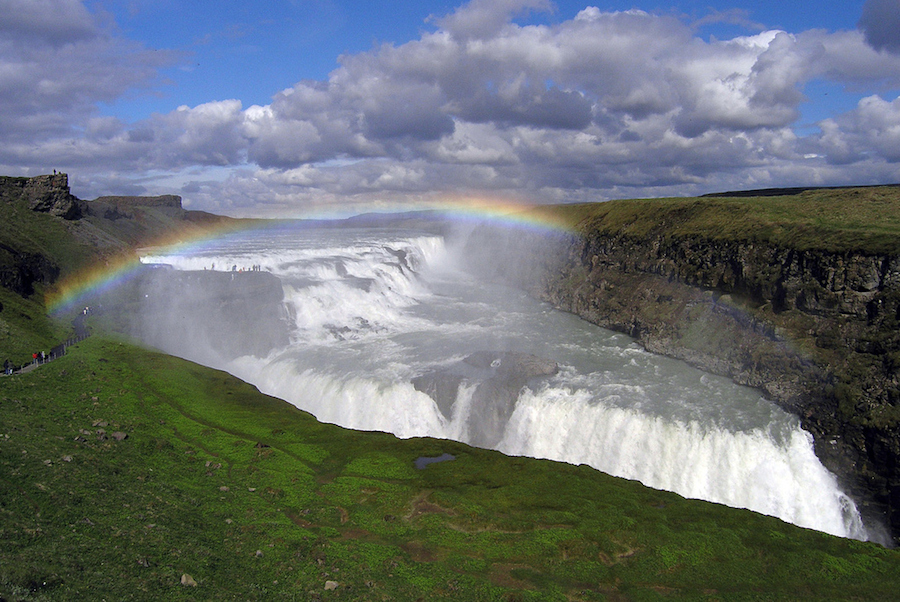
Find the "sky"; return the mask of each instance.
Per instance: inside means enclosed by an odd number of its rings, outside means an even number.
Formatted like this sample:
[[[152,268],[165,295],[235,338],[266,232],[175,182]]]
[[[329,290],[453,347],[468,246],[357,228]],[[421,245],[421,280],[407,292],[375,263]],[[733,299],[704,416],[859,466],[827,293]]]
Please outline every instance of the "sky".
[[[869,185],[900,182],[900,0],[557,0],[353,0],[0,0],[0,175],[27,176],[64,171],[75,196],[180,194],[185,207],[233,216],[316,217],[437,207],[472,201],[558,203],[669,196],[787,186]]]

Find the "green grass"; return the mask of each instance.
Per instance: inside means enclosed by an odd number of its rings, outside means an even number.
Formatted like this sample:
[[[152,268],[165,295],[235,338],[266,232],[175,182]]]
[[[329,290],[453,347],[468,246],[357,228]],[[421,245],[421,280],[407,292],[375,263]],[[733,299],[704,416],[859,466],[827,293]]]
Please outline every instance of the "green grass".
[[[0,200],[0,210],[4,219],[0,219],[0,242],[21,252],[42,254],[55,263],[64,273],[86,264],[94,257],[94,250],[82,244],[72,236],[72,223],[43,213],[35,212],[29,209],[26,202],[19,200]]]
[[[0,363],[8,359],[17,366],[31,361],[32,353],[41,350],[48,352],[56,345],[71,336],[71,328],[47,315],[43,304],[41,287],[29,298],[24,298],[0,286],[0,304],[2,308],[0,317]]]
[[[454,442],[429,439],[400,440],[388,434],[355,432],[328,425],[224,373],[105,338],[93,337],[73,348],[68,355],[29,374],[0,380],[0,597],[10,600],[130,599],[241,600],[312,599],[399,600],[799,599],[888,599],[900,585],[900,553],[807,530],[767,517],[656,491],[579,466],[507,456]],[[415,470],[414,459],[448,452],[457,459]],[[182,574],[189,574],[199,585],[181,586]],[[330,579],[340,584],[333,592],[323,589]]]
[[[617,233],[640,237],[656,234],[668,237],[697,236],[718,239],[767,241],[795,249],[818,249],[836,251],[859,251],[871,253],[900,253],[900,187],[874,187],[833,190],[811,190],[796,195],[737,198],[715,197],[642,199],[541,207],[538,211],[547,212],[569,226],[583,233]]]

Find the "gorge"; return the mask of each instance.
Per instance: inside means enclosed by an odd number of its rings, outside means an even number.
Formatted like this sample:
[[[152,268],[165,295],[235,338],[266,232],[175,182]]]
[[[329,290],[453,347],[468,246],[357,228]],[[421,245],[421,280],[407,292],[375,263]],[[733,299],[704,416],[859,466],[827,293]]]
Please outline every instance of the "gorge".
[[[814,435],[817,456],[837,475],[870,521],[886,523],[895,544],[900,533],[900,412],[897,405],[900,400],[900,259],[896,242],[865,223],[865,214],[877,213],[898,200],[898,187],[807,192],[776,200],[711,198],[650,201],[617,201],[585,207],[551,208],[546,212],[563,216],[577,233],[540,234],[481,226],[470,235],[469,264],[486,277],[500,279],[589,322],[631,335],[647,350],[680,359],[704,370],[761,390],[765,396],[800,418],[804,428]],[[775,203],[781,211],[797,210],[795,226],[774,226],[753,215],[764,203]],[[833,238],[834,230],[820,215],[828,211],[850,213],[854,226],[842,229],[848,238]],[[818,213],[819,221],[803,219]]]
[[[764,201],[753,198],[744,200],[698,199],[611,202],[582,207],[535,208],[567,223],[566,229],[552,233],[483,224],[456,240],[463,241],[467,268],[490,280],[506,283],[590,322],[632,336],[648,351],[672,357],[754,388],[799,418],[804,428],[814,435],[816,455],[840,478],[842,487],[854,498],[867,524],[884,524],[897,541],[897,373],[898,253],[865,215],[854,228],[836,228],[852,234],[850,241],[828,239],[829,230],[803,225],[798,231],[756,223],[752,214]],[[86,203],[70,196],[63,174],[39,178],[41,186],[27,185],[27,178],[8,179],[10,194],[62,200],[63,204],[32,202],[30,210],[58,215],[101,249],[106,239],[101,227],[107,222],[126,232],[160,214],[190,221],[213,219],[207,215],[182,210],[178,197],[133,198],[112,196]],[[808,204],[856,208],[860,214],[891,207],[898,195],[895,187],[834,192],[808,191],[790,198],[800,214]],[[33,271],[22,267],[40,262],[41,254],[29,249],[26,264],[18,252],[5,270],[26,284],[53,281],[56,265]],[[245,315],[249,312],[238,298],[215,321],[227,315]],[[709,212],[731,216],[724,229],[708,225]],[[64,210],[73,199],[79,209],[76,213]],[[216,299],[215,287],[205,291]]]

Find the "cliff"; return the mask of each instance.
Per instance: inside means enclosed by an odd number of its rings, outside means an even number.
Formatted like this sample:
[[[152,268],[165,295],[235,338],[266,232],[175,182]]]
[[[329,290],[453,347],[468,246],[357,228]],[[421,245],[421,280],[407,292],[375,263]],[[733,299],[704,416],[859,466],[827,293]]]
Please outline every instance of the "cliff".
[[[104,196],[91,201],[82,200],[71,194],[66,173],[29,177],[0,176],[0,209],[8,219],[0,227],[0,285],[22,296],[32,295],[35,284],[51,284],[62,273],[75,269],[85,262],[112,255],[140,245],[150,244],[162,236],[169,236],[183,230],[230,223],[234,220],[201,212],[184,210],[180,195],[146,196]]]
[[[549,235],[484,226],[472,234],[466,247],[470,267],[484,276],[504,281],[600,326],[630,334],[648,350],[670,356],[760,390],[768,398],[796,415],[815,439],[817,453],[857,501],[869,525],[887,524],[893,540],[900,544],[900,316],[900,240],[891,230],[900,211],[900,190],[893,188],[872,191],[812,192],[762,203],[761,199],[630,201],[540,210],[544,222],[549,216],[568,223],[573,233]],[[865,215],[882,216],[868,227]]]
[[[87,214],[98,216],[111,220],[116,220],[124,218],[134,218],[139,208],[159,208],[165,210],[169,215],[182,217],[185,212],[182,206],[182,200],[180,196],[174,195],[161,195],[159,196],[103,196],[83,204]]]
[[[57,173],[51,175],[45,175],[34,177],[16,177],[0,176],[0,202],[8,203],[18,200],[22,200],[27,203],[29,208],[34,211],[47,213],[68,220],[72,220],[81,217],[81,207],[78,199],[70,193],[67,174]]]

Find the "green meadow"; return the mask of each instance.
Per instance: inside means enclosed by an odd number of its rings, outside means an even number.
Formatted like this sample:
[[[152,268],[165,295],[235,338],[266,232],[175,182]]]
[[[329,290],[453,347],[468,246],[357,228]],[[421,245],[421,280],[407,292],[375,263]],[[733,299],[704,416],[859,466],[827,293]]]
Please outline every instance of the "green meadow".
[[[0,378],[0,600],[671,600],[887,600],[900,592],[900,553],[877,545],[838,538],[746,511],[684,498],[579,466],[503,455],[450,441],[422,438],[402,440],[385,433],[353,431],[329,425],[224,373],[145,349],[113,333],[109,325],[90,318],[94,335],[70,348],[66,356],[26,373]],[[0,288],[0,343],[18,364],[34,346],[48,347],[70,334],[71,316],[48,318],[41,299],[50,285],[42,285],[27,299]],[[87,253],[75,237],[43,244],[30,225],[16,230],[18,243],[54,256],[68,248]],[[416,469],[416,459],[451,454],[455,458]]]
[[[400,440],[388,434],[351,431],[327,424],[224,373],[139,348],[114,338],[94,336],[73,347],[67,356],[24,375],[3,378],[0,438],[0,593],[8,600],[135,599],[558,600],[651,599],[887,599],[897,593],[900,554],[876,545],[837,538],[789,525],[776,519],[661,492],[581,466],[505,456],[453,442],[429,439]],[[446,453],[456,458],[417,469],[414,460]]]

